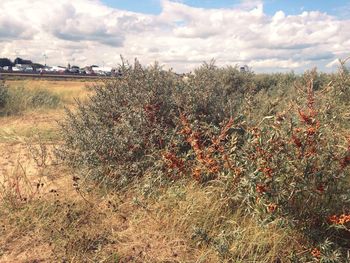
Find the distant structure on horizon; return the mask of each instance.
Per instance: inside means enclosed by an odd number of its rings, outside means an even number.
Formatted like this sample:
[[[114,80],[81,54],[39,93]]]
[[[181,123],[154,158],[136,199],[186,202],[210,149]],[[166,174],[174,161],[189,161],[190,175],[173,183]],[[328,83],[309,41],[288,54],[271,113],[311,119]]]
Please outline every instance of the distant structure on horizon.
[[[120,76],[121,74],[116,67],[108,67],[106,66],[100,67],[96,65],[87,66],[80,68],[79,66],[68,64],[66,67],[62,66],[50,66],[46,64],[46,55],[45,57],[45,65],[40,64],[38,63],[34,63],[30,60],[25,60],[21,58],[16,58],[13,63],[9,58],[0,58],[0,72],[34,73],[42,75],[42,74],[49,73],[69,74],[86,75],[113,76]]]
[[[240,70],[239,68],[240,72],[249,72],[250,70],[248,66],[249,65],[247,65],[240,66]]]

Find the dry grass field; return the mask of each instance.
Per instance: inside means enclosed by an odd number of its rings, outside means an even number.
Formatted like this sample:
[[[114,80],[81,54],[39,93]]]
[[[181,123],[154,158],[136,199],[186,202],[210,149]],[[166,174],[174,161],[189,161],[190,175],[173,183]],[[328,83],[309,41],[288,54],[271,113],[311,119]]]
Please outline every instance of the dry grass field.
[[[74,99],[78,99],[82,100],[86,99],[89,93],[87,87],[94,83],[79,81],[59,81],[37,80],[14,80],[6,82],[11,89],[19,88],[23,88],[26,90],[37,90],[35,89],[45,90],[58,96],[62,103],[58,108],[51,109],[43,108],[44,109],[27,110],[18,115],[6,117],[0,119],[0,142],[23,142],[24,139],[33,137],[33,135],[40,136],[48,140],[52,139],[56,136],[57,128],[57,121],[61,119],[64,113],[64,107],[70,108],[74,103]]]
[[[20,80],[10,80],[6,83],[11,87],[23,87],[30,90],[35,89],[41,89],[48,90],[53,93],[59,95],[62,100],[65,104],[70,104],[74,102],[74,98],[84,99],[88,94],[86,87],[94,84],[95,82],[86,81],[82,81],[76,80],[77,81],[61,80],[29,80],[24,79]]]

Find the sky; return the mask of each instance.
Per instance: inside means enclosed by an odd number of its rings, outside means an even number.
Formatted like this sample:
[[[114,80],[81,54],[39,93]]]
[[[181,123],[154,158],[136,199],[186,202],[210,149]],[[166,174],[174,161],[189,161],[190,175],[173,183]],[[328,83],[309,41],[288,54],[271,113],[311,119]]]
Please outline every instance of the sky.
[[[148,65],[158,61],[165,69],[172,68],[178,72],[188,72],[199,66],[205,61],[215,59],[217,66],[236,65],[247,65],[257,72],[303,71],[315,67],[322,71],[335,71],[338,65],[338,60],[350,56],[350,0],[324,1],[233,0],[60,0],[0,0],[0,57],[16,58],[20,57],[42,63],[46,60],[48,65],[76,65],[81,66],[96,64],[103,66],[117,66],[120,62],[120,55],[131,62],[137,57],[143,65]]]
[[[264,5],[264,11],[269,15],[273,15],[276,11],[282,10],[289,15],[296,15],[303,11],[315,11],[326,12],[329,14],[339,16],[345,16],[345,11],[349,14],[350,8],[350,1],[346,0],[336,0],[338,1],[324,0],[319,1],[311,0],[306,1],[296,0],[270,0],[266,1],[263,1]],[[139,1],[135,0],[134,1],[122,0],[103,0],[102,2],[108,6],[121,9],[148,14],[160,14],[162,10],[162,3],[158,0],[143,0]],[[176,1],[187,5],[193,7],[212,9],[216,8],[233,8],[238,6],[243,2],[238,0],[185,0],[181,1]],[[341,11],[345,7],[346,10]]]

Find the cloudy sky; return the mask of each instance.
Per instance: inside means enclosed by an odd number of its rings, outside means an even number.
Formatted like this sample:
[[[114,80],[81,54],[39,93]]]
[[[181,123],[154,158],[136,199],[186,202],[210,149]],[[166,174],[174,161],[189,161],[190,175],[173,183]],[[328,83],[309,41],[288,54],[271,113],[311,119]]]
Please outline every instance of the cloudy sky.
[[[218,65],[250,65],[256,72],[286,71],[293,70],[298,72],[315,66],[324,71],[333,71],[337,65],[337,59],[350,56],[350,0],[323,1],[277,0],[256,1],[242,0],[121,0],[0,0],[0,57],[21,57],[44,63],[44,53],[47,57],[47,63],[51,65],[76,64],[80,66],[95,64],[102,66],[114,66],[120,62],[120,54],[130,61],[137,57],[144,65],[158,60],[166,69],[171,67],[180,72],[188,71],[206,61],[214,58]]]

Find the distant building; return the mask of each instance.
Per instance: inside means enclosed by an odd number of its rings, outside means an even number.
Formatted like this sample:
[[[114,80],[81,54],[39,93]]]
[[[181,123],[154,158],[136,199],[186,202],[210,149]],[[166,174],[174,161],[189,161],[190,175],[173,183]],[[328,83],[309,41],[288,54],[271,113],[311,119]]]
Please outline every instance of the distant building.
[[[61,66],[54,66],[50,67],[47,67],[47,71],[52,72],[64,73],[66,70],[66,68]]]
[[[249,72],[250,70],[248,66],[246,65],[240,67],[240,72]]]
[[[91,65],[91,70],[98,75],[107,76],[111,75],[112,69],[112,67],[100,67],[93,65],[92,67]]]

